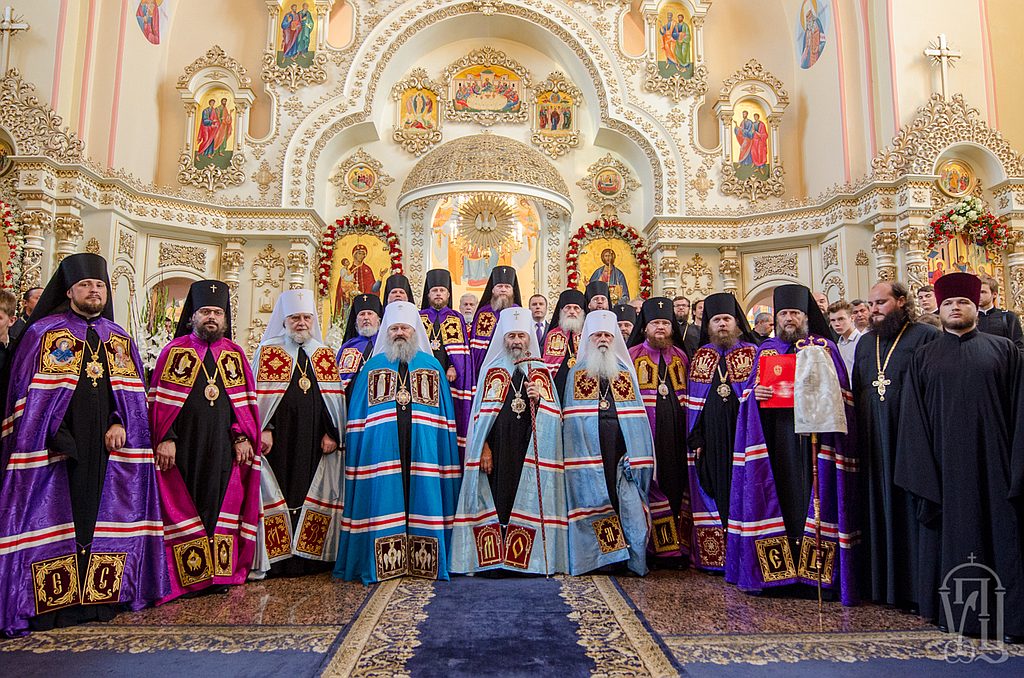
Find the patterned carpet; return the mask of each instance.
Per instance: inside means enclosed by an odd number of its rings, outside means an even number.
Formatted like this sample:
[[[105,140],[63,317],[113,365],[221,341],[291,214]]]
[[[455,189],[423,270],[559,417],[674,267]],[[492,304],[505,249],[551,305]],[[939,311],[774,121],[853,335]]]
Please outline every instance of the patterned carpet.
[[[368,588],[331,579],[328,575],[263,582],[120,617],[108,624],[95,624],[0,642],[0,663],[6,675],[32,676],[72,670],[76,676],[124,675],[171,676],[365,676],[372,675],[457,676],[484,675],[521,676],[648,675],[734,676],[873,675],[901,671],[919,675],[1024,675],[1024,648],[1009,646],[1005,657],[991,652],[980,658],[975,645],[957,646],[955,639],[908,615],[870,604],[850,609],[828,602],[819,621],[816,601],[742,595],[719,578],[688,571],[656,571],[647,577],[457,578],[450,583],[404,578]]]

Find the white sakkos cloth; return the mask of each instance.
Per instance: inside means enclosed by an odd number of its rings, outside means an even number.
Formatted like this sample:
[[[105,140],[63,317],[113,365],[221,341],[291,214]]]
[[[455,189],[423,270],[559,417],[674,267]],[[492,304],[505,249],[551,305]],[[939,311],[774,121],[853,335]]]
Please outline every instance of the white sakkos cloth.
[[[841,389],[833,362],[822,347],[811,346],[798,351],[796,359],[794,390],[794,431],[798,434],[823,433],[847,433],[847,424],[843,398]]]

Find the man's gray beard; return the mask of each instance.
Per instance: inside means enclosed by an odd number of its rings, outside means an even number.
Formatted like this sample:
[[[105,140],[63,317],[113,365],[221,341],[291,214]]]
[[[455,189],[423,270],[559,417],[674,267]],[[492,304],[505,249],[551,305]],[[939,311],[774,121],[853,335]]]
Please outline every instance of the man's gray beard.
[[[357,326],[357,331],[358,335],[366,338],[373,337],[378,331],[379,327],[367,326]]]
[[[603,378],[610,380],[616,378],[620,370],[617,356],[611,347],[603,348],[596,348],[592,347],[594,350],[588,351],[587,358],[585,362],[584,368],[589,377],[600,379]]]
[[[559,327],[560,327],[567,332],[574,334],[578,334],[582,331],[583,323],[584,323],[583,318],[577,317],[569,317],[563,309],[560,313],[559,322]]]
[[[418,345],[413,341],[408,341],[403,338],[393,339],[385,335],[384,340],[384,351],[390,362],[408,363],[412,361],[418,351]]]
[[[219,340],[224,336],[226,327],[220,326],[215,330],[207,330],[204,325],[200,325],[194,328],[194,333],[203,341],[211,344]]]
[[[515,366],[517,370],[525,374],[528,369],[528,363],[526,362],[518,363],[518,361],[526,357],[528,352],[527,350],[518,348],[507,348],[506,352],[509,358]]]
[[[286,334],[290,340],[297,344],[303,345],[310,340],[312,336],[312,331],[310,330],[297,331],[291,330],[286,330]]]
[[[903,308],[897,308],[884,315],[883,320],[877,321],[872,317],[870,327],[880,339],[892,339],[900,332],[904,325],[909,319],[907,311]]]
[[[802,325],[792,330],[788,330],[787,328],[780,326],[777,329],[777,338],[786,343],[792,344],[801,339],[806,339],[809,335],[809,326],[807,321],[804,321]]]
[[[493,295],[491,301],[491,306],[493,310],[498,311],[504,310],[512,305],[514,299],[510,296],[500,295]]]
[[[727,350],[733,347],[738,341],[740,334],[738,327],[736,330],[724,335],[716,333],[711,340],[714,345],[720,349]]]

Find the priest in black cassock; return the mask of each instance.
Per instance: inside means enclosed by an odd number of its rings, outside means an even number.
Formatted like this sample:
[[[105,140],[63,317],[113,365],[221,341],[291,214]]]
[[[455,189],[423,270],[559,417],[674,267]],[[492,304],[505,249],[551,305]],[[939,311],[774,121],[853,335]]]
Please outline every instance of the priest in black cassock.
[[[553,314],[551,323],[545,336],[542,348],[542,357],[554,375],[554,382],[560,398],[564,398],[567,373],[575,364],[579,348],[579,341],[585,318],[586,301],[583,293],[576,289],[571,288],[563,291],[560,295]]]
[[[383,304],[384,306],[393,301],[406,301],[415,304],[410,282],[404,274],[392,274],[386,279],[383,295]]]
[[[362,294],[355,297],[349,312],[343,343],[336,357],[338,363],[342,386],[346,389],[346,397],[351,398],[349,390],[353,381],[364,364],[371,356],[383,313],[383,307],[377,295]]]
[[[611,305],[610,302],[610,293],[608,283],[597,280],[588,283],[585,289],[586,307],[587,310],[609,310]]]
[[[261,451],[264,456],[261,483],[263,547],[258,554],[259,571],[275,576],[292,576],[327,571],[336,555],[342,505],[342,480],[344,465],[338,450],[344,428],[346,406],[333,351],[323,344],[313,291],[307,289],[286,290],[279,296],[252,364],[257,383],[257,399],[262,424]]]
[[[523,306],[515,267],[501,265],[494,268],[491,272],[470,327],[470,348],[473,379],[477,378],[501,313],[504,309]]]
[[[155,365],[150,393],[150,420],[164,508],[165,540],[177,567],[172,568],[171,598],[209,587],[243,583],[254,562],[260,509],[259,446],[261,429],[253,376],[243,348],[231,339],[230,293],[227,284],[218,280],[194,281],[185,300],[174,339],[165,347]]]
[[[704,305],[707,321],[700,328],[700,347],[694,354],[690,368],[688,392],[688,445],[695,453],[692,473],[698,482],[700,492],[693,492],[692,502],[695,516],[709,513],[710,506],[702,506],[704,493],[712,499],[719,518],[718,524],[709,527],[727,528],[736,430],[740,395],[754,365],[756,347],[751,330],[735,296],[730,293],[716,293],[707,298]],[[699,543],[700,520],[696,519]],[[698,565],[709,558],[695,559]]]
[[[871,328],[858,344],[853,368],[852,385],[857,415],[857,437],[861,463],[858,487],[861,506],[861,545],[858,560],[858,587],[864,599],[917,611],[916,576],[918,525],[915,507],[911,496],[893,483],[899,430],[900,399],[908,368],[916,350],[939,336],[939,332],[932,326],[916,322],[915,302],[904,283],[883,281],[871,288],[868,300]]]
[[[676,558],[689,555],[690,534],[692,530],[692,515],[689,498],[686,437],[687,425],[686,413],[688,360],[683,349],[683,338],[675,322],[672,301],[663,297],[656,297],[644,301],[629,350],[637,375],[640,391],[646,410],[653,437],[656,462],[654,479],[650,488],[650,506],[652,517],[652,544],[656,556]]]
[[[612,310],[616,316],[619,329],[627,346],[630,344],[632,335],[639,316],[638,310],[632,305],[623,303],[619,303],[614,306]]]
[[[922,616],[953,632],[998,641],[1000,630],[1009,642],[1024,641],[1024,563],[1022,559],[1021,504],[1024,486],[1024,362],[1010,339],[978,332],[977,323],[981,281],[969,273],[952,273],[941,277],[934,285],[943,329],[940,337],[917,350],[911,361],[902,395],[895,475],[896,484],[914,496],[921,528],[917,594]],[[999,586],[1005,587],[1005,595],[996,595]],[[961,586],[972,587],[960,596]]]

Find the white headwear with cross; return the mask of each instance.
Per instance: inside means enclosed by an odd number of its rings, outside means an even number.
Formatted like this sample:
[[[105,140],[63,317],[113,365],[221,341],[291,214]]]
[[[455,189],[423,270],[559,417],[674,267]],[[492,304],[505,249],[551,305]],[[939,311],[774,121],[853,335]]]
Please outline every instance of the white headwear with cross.
[[[587,313],[581,335],[577,364],[585,365],[588,353],[595,350],[590,341],[591,336],[598,332],[606,332],[612,335],[612,349],[618,358],[623,368],[630,370],[635,380],[636,376],[635,368],[627,347],[618,326],[615,313],[603,310],[598,310]]]
[[[490,365],[501,357],[505,350],[504,345],[505,335],[511,332],[525,332],[529,338],[528,348],[530,356],[539,359],[541,358],[540,348],[533,327],[532,317],[528,310],[520,307],[514,307],[503,310],[500,314],[498,322],[487,352],[481,365],[481,374],[483,374]]]
[[[373,357],[384,352],[390,326],[394,324],[405,324],[412,327],[416,335],[416,340],[419,346],[419,350],[432,355],[432,349],[418,309],[412,303],[404,301],[393,301],[386,306],[374,346]]]
[[[261,345],[266,345],[270,343],[282,343],[280,338],[286,335],[285,320],[289,316],[302,313],[313,315],[313,321],[310,335],[319,343],[323,343],[322,334],[313,292],[308,289],[295,289],[282,292],[276,301],[275,306],[264,333]]]

